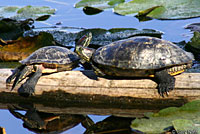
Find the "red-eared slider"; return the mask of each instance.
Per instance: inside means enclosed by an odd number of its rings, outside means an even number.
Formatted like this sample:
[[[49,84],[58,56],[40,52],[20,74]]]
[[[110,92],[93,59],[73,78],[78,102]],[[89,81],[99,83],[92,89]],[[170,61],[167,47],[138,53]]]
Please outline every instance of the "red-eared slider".
[[[91,33],[90,33],[82,37],[76,45],[76,51],[79,56],[86,61],[91,63],[93,67],[96,74],[101,76],[128,77],[154,77],[154,81],[156,81],[158,85],[158,92],[162,97],[166,92],[167,96],[169,91],[174,89],[175,84],[175,80],[174,76],[183,72],[188,68],[192,67],[192,62],[194,58],[192,54],[183,50],[176,45],[168,41],[153,37],[140,36],[117,41],[107,45],[99,48],[96,50],[87,47],[92,37]],[[81,43],[85,41],[87,43]]]
[[[34,93],[35,87],[42,73],[50,73],[62,71],[71,70],[77,66],[79,62],[79,58],[77,54],[73,52],[66,48],[57,46],[46,46],[48,47],[44,47],[37,50],[28,57],[19,62],[23,64],[15,69],[13,74],[7,78],[6,83],[11,83],[14,81],[13,85],[11,90],[13,90],[16,85],[28,76],[30,76],[29,77],[25,83],[21,85],[21,86],[18,90],[19,94],[23,96],[28,96]]]

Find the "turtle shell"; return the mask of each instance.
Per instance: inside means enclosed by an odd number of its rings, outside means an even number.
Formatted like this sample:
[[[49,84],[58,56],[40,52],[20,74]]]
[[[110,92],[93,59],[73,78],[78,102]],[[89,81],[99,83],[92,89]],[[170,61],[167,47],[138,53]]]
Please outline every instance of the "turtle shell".
[[[112,69],[118,68],[119,69],[128,70],[126,69],[134,70],[132,69],[139,70],[152,70],[164,68],[183,64],[191,63],[194,58],[192,54],[188,52],[185,51],[176,45],[168,41],[153,37],[147,37],[143,36],[141,37],[133,37],[128,39],[117,41],[105,46],[101,47],[100,48],[96,50],[92,57],[92,60],[93,64],[100,66],[101,70],[103,70],[102,68],[108,67],[112,67]],[[112,70],[108,70],[111,71],[112,73]]]
[[[66,48],[58,46],[46,46],[48,47],[43,47],[37,50],[28,57],[25,59],[20,61],[20,63],[25,64],[36,64],[43,63],[52,64],[65,65],[70,64],[74,62],[79,61],[79,58],[77,54],[73,52]]]

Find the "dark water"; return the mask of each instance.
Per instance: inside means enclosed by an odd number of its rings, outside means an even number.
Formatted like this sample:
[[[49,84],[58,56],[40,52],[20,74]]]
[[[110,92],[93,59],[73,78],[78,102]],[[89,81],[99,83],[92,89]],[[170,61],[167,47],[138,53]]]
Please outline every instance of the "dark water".
[[[49,6],[57,9],[56,14],[46,21],[44,22],[36,22],[35,25],[37,28],[42,27],[55,26],[56,23],[61,22],[62,24],[61,26],[79,27],[88,28],[103,28],[107,29],[114,28],[130,28],[145,29],[145,28],[158,30],[164,32],[163,38],[170,41],[175,42],[184,41],[182,40],[188,41],[192,37],[192,33],[188,30],[183,28],[188,24],[194,23],[196,22],[200,22],[200,18],[196,18],[184,20],[172,20],[174,21],[168,20],[152,20],[144,22],[139,22],[137,18],[129,16],[121,16],[113,14],[111,10],[105,11],[101,13],[96,15],[90,16],[84,14],[81,9],[76,9],[72,6],[78,1],[76,0],[0,0],[1,6],[24,6],[28,5],[43,6]],[[24,128],[23,128],[21,120],[17,119],[13,116],[6,110],[0,110],[0,126],[5,127],[7,134],[26,134],[31,132]],[[85,130],[79,123],[79,125],[63,133],[72,134],[82,134]],[[107,116],[88,115],[96,122],[99,121],[107,117]]]

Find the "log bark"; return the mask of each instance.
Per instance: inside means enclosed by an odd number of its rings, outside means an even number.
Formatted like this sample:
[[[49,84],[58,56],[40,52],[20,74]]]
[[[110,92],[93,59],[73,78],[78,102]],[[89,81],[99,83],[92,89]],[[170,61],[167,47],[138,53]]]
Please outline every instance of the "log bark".
[[[0,103],[16,103],[18,99],[21,103],[22,102],[30,100],[32,102],[36,104],[40,104],[40,102],[46,102],[41,104],[50,107],[57,107],[66,109],[66,107],[75,108],[75,111],[80,111],[81,108],[89,109],[94,108],[98,114],[100,108],[107,109],[134,109],[135,112],[142,111],[156,111],[163,108],[171,106],[180,106],[190,101],[200,99],[200,73],[184,73],[180,75],[176,76],[176,81],[174,90],[170,92],[169,96],[164,98],[159,95],[156,88],[157,84],[153,81],[149,79],[109,79],[97,77],[92,71],[68,71],[45,75],[40,78],[36,87],[35,96],[28,98],[22,98],[17,95],[17,89],[20,85],[20,84],[16,87],[14,91],[10,92],[11,85],[6,85],[5,81],[7,77],[11,74],[11,69],[0,69]],[[95,110],[91,113],[95,114]],[[47,105],[47,101],[49,102]],[[60,104],[62,101],[62,105]],[[55,111],[55,109],[51,111]],[[20,82],[23,83],[24,81]]]
[[[109,96],[114,97],[125,96],[129,97],[146,98],[151,98],[166,99],[159,96],[156,88],[157,84],[153,81],[148,79],[113,79],[99,78],[101,77],[96,78],[95,74],[91,71],[64,71],[66,72],[61,72],[48,75],[42,76],[37,84],[35,94],[40,96],[44,92],[54,91],[59,90],[72,94],[83,94],[92,95],[96,94]],[[183,73],[183,74],[176,76],[175,90],[171,91],[169,96],[166,98],[174,98],[172,99],[184,98],[189,99],[187,100],[198,98],[200,97],[200,73]],[[10,92],[9,89],[11,85],[6,86],[5,82],[7,77],[11,74],[11,69],[0,69],[0,87],[1,91]],[[15,91],[12,93],[16,93],[16,89]]]

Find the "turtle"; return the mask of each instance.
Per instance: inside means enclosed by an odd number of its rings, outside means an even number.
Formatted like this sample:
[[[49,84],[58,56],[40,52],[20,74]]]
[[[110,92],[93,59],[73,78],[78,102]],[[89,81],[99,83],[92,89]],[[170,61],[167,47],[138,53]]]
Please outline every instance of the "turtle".
[[[24,84],[23,83],[19,89],[18,88],[18,93],[22,96],[27,97],[33,94],[35,90],[35,87],[39,79],[42,75],[44,73],[53,73],[63,71],[71,70],[78,66],[79,61],[80,59],[78,55],[74,52],[70,50],[67,48],[59,46],[47,46],[39,49],[34,52],[25,59],[20,61],[19,61],[22,65],[16,68],[12,74],[6,79],[6,83],[8,84],[13,83],[11,90],[12,91],[15,87],[20,82],[27,77],[29,77]]]
[[[125,39],[116,41],[104,46],[100,47],[96,50],[88,47],[89,43],[92,38],[92,33],[87,33],[86,35],[82,36],[80,40],[76,44],[75,51],[79,56],[82,60],[84,60],[92,65],[93,69],[97,76],[116,78],[116,77],[125,78],[145,78],[150,79],[156,82],[157,84],[158,93],[163,97],[166,95],[168,96],[170,91],[174,89],[175,85],[175,78],[174,76],[179,74],[183,72],[187,69],[192,67],[193,62],[194,58],[193,54],[184,50],[175,44],[169,41],[154,37],[144,36],[138,36],[132,37]]]

